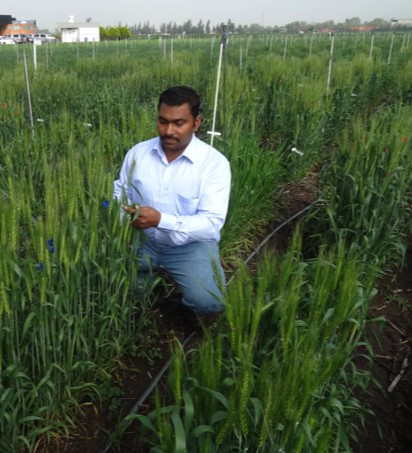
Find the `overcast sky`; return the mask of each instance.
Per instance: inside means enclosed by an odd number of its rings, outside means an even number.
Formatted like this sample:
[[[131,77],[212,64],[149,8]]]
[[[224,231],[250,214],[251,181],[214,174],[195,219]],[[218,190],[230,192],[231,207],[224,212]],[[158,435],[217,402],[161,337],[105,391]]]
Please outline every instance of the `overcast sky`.
[[[335,23],[342,22],[347,18],[358,17],[363,21],[369,21],[375,18],[392,19],[412,19],[412,0],[247,0],[206,0],[202,1],[190,0],[72,0],[68,1],[44,0],[20,0],[13,2],[4,2],[0,14],[11,15],[18,20],[36,20],[39,28],[47,28],[53,32],[56,28],[58,22],[66,22],[71,14],[76,21],[84,21],[89,18],[103,26],[132,25],[149,21],[151,25],[158,27],[163,23],[176,22],[179,26],[189,19],[196,25],[200,19],[205,23],[209,19],[212,26],[230,20],[237,25],[248,25],[255,23],[266,26],[277,26],[296,21],[321,22],[334,19]]]

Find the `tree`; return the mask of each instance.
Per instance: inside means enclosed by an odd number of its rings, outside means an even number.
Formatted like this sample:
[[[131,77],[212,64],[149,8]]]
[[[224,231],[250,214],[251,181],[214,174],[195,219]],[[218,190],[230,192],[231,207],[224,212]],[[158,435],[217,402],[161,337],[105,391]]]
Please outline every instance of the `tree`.
[[[193,33],[193,27],[192,22],[190,19],[183,23],[183,32],[187,33],[185,34],[189,34]]]
[[[132,34],[129,28],[125,26],[124,27],[120,27],[118,28],[119,32],[119,38],[122,39],[127,39],[131,37],[132,35]]]
[[[120,36],[119,29],[116,27],[110,27],[107,31],[107,37],[113,40],[118,39]]]
[[[285,26],[288,32],[296,32],[300,30],[307,30],[308,26],[307,22],[303,21],[297,21],[290,23]]]
[[[205,27],[202,20],[200,19],[196,27],[195,28],[195,32],[198,34],[202,34],[204,33],[204,29]]]
[[[264,27],[257,23],[252,23],[249,27],[248,32],[251,33],[260,33],[264,32]]]
[[[390,23],[387,21],[381,18],[376,18],[371,21],[367,23],[367,24],[371,26],[375,26],[380,28],[384,28],[390,26]]]
[[[100,26],[99,29],[100,39],[103,40],[107,38],[107,31],[104,27]]]
[[[227,29],[228,33],[234,33],[236,28],[234,23],[230,20],[232,19],[228,19],[227,25]]]
[[[353,18],[349,18],[345,19],[345,22],[346,26],[350,26],[351,27],[356,26],[360,26],[362,23],[361,19],[358,17],[351,17]]]

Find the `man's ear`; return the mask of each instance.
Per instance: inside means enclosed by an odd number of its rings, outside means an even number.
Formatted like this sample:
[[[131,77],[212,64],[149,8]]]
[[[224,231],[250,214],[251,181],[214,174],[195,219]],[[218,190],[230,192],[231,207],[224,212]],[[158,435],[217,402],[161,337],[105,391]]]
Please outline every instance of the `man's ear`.
[[[202,117],[199,115],[195,118],[194,123],[194,132],[198,132],[199,129],[202,122]]]

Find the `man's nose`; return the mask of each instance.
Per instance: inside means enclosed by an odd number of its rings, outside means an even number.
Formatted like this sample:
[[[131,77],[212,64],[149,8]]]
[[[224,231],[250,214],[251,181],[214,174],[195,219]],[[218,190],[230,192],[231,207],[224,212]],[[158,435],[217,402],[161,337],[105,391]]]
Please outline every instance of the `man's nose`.
[[[167,123],[165,126],[165,133],[168,135],[172,135],[174,131],[174,127],[173,123]]]

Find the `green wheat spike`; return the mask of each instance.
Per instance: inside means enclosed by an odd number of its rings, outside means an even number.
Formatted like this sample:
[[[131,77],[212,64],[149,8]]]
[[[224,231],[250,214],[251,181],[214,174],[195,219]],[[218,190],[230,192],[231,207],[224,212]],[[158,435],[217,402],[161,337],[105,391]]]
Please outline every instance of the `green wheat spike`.
[[[249,400],[251,387],[250,383],[251,377],[251,370],[249,366],[245,364],[245,368],[243,371],[243,377],[242,384],[240,390],[239,415],[240,419],[240,423],[243,435],[247,437],[249,430],[249,421],[247,411],[247,405]]]
[[[7,293],[4,286],[0,286],[0,317],[4,314],[2,313],[10,314],[10,308]]]
[[[234,423],[235,419],[235,412],[232,407],[232,404],[231,406],[228,419],[225,422],[222,428],[218,434],[215,441],[218,446],[222,444],[232,427]]]

